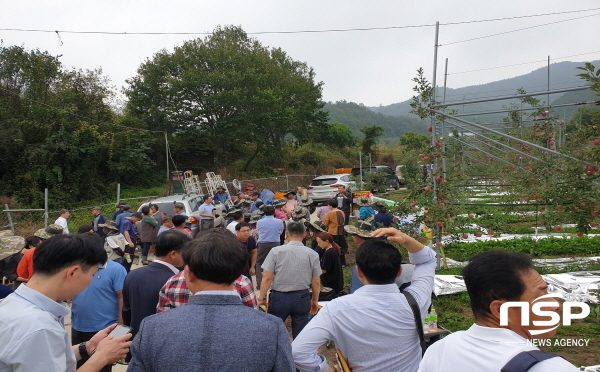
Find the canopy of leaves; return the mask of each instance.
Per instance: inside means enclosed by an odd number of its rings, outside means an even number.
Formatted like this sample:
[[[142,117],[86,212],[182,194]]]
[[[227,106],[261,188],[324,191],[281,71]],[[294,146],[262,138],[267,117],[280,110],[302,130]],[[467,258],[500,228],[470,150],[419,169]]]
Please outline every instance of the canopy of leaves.
[[[135,181],[139,183],[152,163],[146,154],[148,149],[145,134],[112,125],[120,121],[112,111],[108,103],[114,93],[100,70],[88,71],[64,69],[58,58],[37,50],[28,51],[18,46],[0,47],[0,170],[1,180],[0,193],[7,195],[16,195],[23,204],[42,206],[44,188],[50,188],[53,194],[51,207],[65,207],[76,201],[102,195],[109,183],[120,180],[125,183]],[[139,178],[126,177],[134,174]]]
[[[292,60],[282,49],[269,49],[247,35],[240,27],[226,26],[216,28],[208,38],[190,40],[171,51],[162,50],[141,65],[136,76],[127,81],[131,85],[125,90],[129,99],[128,113],[144,122],[149,129],[178,133],[180,141],[185,141],[186,150],[209,154],[214,166],[224,165],[241,157],[248,158],[245,169],[258,153],[277,153],[281,151],[286,135],[291,134],[300,139],[305,139],[306,135],[324,126],[328,116],[322,111],[321,92],[322,83],[315,83],[313,70],[304,63]],[[229,150],[243,145],[252,145],[251,155]]]

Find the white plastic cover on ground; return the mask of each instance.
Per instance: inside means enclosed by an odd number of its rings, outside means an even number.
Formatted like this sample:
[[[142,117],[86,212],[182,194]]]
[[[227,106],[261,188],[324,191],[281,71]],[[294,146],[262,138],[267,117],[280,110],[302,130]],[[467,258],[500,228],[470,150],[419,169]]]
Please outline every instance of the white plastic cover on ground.
[[[557,274],[550,274],[542,275],[542,278],[549,284],[549,293],[561,293],[567,301],[599,303],[597,295],[589,291],[598,291],[600,288],[600,272],[596,271],[582,271],[580,272],[573,272]],[[466,287],[463,278],[457,275],[436,275],[434,282],[434,291],[436,295],[444,295],[466,291]],[[600,260],[600,257],[591,257],[590,259]]]

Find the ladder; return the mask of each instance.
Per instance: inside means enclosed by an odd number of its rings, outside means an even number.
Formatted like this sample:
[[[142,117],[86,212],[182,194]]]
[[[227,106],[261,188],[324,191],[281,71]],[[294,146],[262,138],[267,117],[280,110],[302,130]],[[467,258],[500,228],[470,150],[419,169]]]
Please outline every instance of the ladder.
[[[184,172],[184,177],[183,184],[184,190],[186,194],[203,194],[201,183],[197,175],[193,175],[193,172],[190,170]]]
[[[235,207],[231,199],[231,195],[229,192],[226,182],[222,179],[220,175],[217,175],[213,172],[207,172],[206,175],[205,183],[208,189],[211,196],[216,195],[218,187],[222,187],[226,190],[224,191],[229,195],[229,199],[225,200],[225,205],[229,208]]]

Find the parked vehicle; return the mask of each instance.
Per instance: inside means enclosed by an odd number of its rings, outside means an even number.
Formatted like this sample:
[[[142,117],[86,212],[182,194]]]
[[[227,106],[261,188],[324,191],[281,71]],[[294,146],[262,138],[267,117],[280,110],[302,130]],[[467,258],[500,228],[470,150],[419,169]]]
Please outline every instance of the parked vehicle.
[[[369,167],[363,167],[362,172],[363,176],[370,172],[377,173],[381,175],[384,181],[376,181],[379,182],[385,182],[388,189],[389,188],[393,188],[397,190],[400,188],[401,182],[397,176],[393,169],[388,166],[373,166]],[[352,168],[351,174],[355,176],[359,176],[361,172],[361,168]]]
[[[405,183],[405,178],[402,172],[404,165],[397,165],[396,168],[395,173],[398,179],[403,186]]]
[[[193,194],[176,194],[155,199],[143,204],[139,207],[138,212],[141,212],[141,208],[149,204],[155,204],[159,207],[159,212],[165,213],[167,215],[173,216],[175,211],[173,211],[175,203],[182,203],[185,208],[185,214],[189,217],[188,221],[191,225],[192,233],[193,237],[199,230],[199,208],[203,203],[203,195]],[[213,201],[219,217],[215,217],[214,225],[215,227],[220,226],[223,222],[222,211],[226,208],[222,203]]]
[[[309,187],[307,187],[307,195],[315,202],[324,202],[334,197],[338,192],[337,188],[342,185],[346,187],[347,191],[350,191],[355,188],[355,182],[350,179],[350,174],[335,174],[331,175],[327,175],[319,176],[313,179]]]

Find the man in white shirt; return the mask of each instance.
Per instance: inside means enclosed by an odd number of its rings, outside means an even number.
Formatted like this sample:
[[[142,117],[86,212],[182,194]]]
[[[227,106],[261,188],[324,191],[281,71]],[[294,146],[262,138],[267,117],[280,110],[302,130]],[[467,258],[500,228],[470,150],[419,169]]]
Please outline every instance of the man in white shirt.
[[[328,340],[334,341],[337,348],[341,350],[353,372],[384,372],[397,371],[416,372],[421,358],[421,350],[414,315],[405,297],[399,290],[394,280],[401,275],[401,255],[397,248],[386,241],[371,239],[362,244],[356,252],[357,274],[359,278],[365,285],[352,294],[334,299],[321,309],[292,343],[293,354],[296,366],[300,371],[328,371],[329,366],[324,356],[317,354],[318,348]],[[416,300],[423,316],[430,305],[436,264],[435,252],[404,233],[392,228],[382,228],[372,233],[373,238],[387,236],[387,240],[403,245],[408,251],[410,260],[415,266],[412,283],[405,291],[410,293]]]
[[[522,358],[527,365],[533,365],[528,372],[574,372],[580,370],[562,358],[541,352],[531,341],[531,339],[552,337],[556,331],[552,326],[522,326],[520,308],[508,308],[508,325],[500,325],[501,305],[509,301],[520,301],[529,303],[529,321],[548,321],[548,316],[542,317],[531,312],[533,301],[548,293],[548,285],[534,268],[529,257],[521,253],[494,250],[481,253],[472,258],[463,271],[463,276],[471,302],[471,306],[476,322],[466,331],[456,332],[433,344],[426,352],[419,368],[419,372],[501,371],[509,362],[513,363]],[[541,308],[546,312],[559,310],[558,303],[553,300]],[[538,335],[533,331],[551,328],[551,330]],[[505,370],[515,370],[510,367]]]
[[[237,210],[231,214],[233,220],[227,225],[226,229],[230,231],[232,234],[237,235],[236,229],[236,225],[242,222],[244,222],[244,217],[243,213],[239,210]]]
[[[84,234],[78,235],[61,235],[51,237],[36,248],[33,275],[27,284],[22,285],[0,303],[0,371],[6,372],[53,371],[75,372],[77,360],[85,360],[82,371],[99,371],[105,366],[122,359],[128,352],[131,342],[127,341],[132,335],[127,335],[114,339],[106,335],[116,327],[117,322],[97,333],[88,341],[72,346],[67,332],[64,328],[64,319],[71,311],[65,307],[65,301],[70,300],[87,287],[95,276],[99,266],[108,260],[100,240],[96,237]]]
[[[63,209],[59,211],[60,216],[56,219],[54,223],[61,226],[63,228],[63,232],[64,234],[68,234],[70,233],[68,227],[67,221],[70,216],[70,212],[66,209]]]

